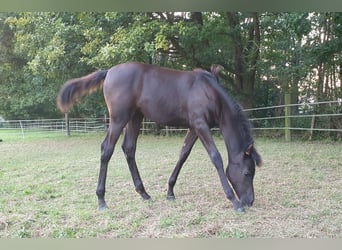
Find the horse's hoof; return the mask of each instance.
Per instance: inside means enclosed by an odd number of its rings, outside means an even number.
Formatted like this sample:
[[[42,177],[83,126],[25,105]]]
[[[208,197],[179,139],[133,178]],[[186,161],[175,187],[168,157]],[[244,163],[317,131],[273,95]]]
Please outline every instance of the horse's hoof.
[[[149,201],[147,200],[151,200],[151,196],[146,193],[142,193],[144,194],[141,194],[141,196],[143,199],[144,200]]]
[[[245,207],[240,207],[235,209],[237,213],[245,213],[246,212],[244,208]]]
[[[105,204],[101,204],[100,206],[99,204],[98,211],[106,211],[108,208],[109,207]]]
[[[141,196],[143,200],[150,200],[151,198],[151,197],[145,190],[137,189],[136,188],[136,192]]]
[[[166,198],[168,199],[166,200],[173,201],[175,200],[175,196],[173,195],[168,195]]]

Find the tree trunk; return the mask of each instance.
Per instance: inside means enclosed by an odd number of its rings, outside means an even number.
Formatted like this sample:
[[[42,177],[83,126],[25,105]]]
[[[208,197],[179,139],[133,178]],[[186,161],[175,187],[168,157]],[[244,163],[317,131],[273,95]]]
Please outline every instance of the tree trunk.
[[[324,76],[324,70],[323,63],[319,63],[321,64],[318,67],[318,71],[317,88],[317,101],[322,101],[323,99],[323,92]]]
[[[253,106],[254,96],[254,89],[256,74],[256,67],[260,52],[259,48],[260,46],[260,25],[257,13],[252,13],[248,16],[243,18],[236,12],[227,12],[226,16],[231,37],[234,62],[232,73],[234,74],[234,81],[233,83],[234,87],[238,92],[240,96],[240,100],[244,108],[250,108]],[[241,24],[244,23],[247,27],[245,31],[241,30]]]
[[[202,26],[203,24],[203,17],[201,12],[191,12],[190,15],[191,21]]]
[[[336,93],[339,95],[337,96],[342,96],[342,63],[340,63],[339,68],[339,72],[340,86],[340,93]]]

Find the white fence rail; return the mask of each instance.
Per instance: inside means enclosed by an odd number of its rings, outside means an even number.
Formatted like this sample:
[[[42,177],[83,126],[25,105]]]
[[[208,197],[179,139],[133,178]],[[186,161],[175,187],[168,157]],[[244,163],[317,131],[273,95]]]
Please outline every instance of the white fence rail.
[[[296,131],[307,131],[312,137],[313,131],[330,132],[334,132],[342,137],[342,99],[334,101],[296,104],[287,105],[295,109],[294,115],[285,116],[284,111],[285,105],[280,105],[268,107],[262,107],[245,110],[253,125],[253,129],[257,131],[283,131],[287,130]],[[0,121],[0,140],[2,133],[11,134],[25,138],[25,134],[35,132],[48,132],[67,133],[66,123],[64,119],[40,119],[38,120],[10,120]],[[80,119],[70,118],[69,123],[70,133],[85,133],[102,131],[106,131],[108,124],[108,119],[104,118],[94,118]],[[141,133],[152,133],[157,134],[168,135],[187,131],[183,128],[167,127],[159,126],[153,122],[148,121],[144,121],[141,129]],[[284,121],[287,117],[291,119],[291,126],[285,128]]]

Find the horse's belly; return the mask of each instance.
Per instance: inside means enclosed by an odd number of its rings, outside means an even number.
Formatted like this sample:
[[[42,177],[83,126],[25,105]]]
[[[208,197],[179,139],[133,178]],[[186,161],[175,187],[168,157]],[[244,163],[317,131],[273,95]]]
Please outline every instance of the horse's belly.
[[[158,124],[167,126],[188,127],[189,125],[186,111],[179,107],[178,108],[174,107],[171,109],[160,104],[161,105],[144,105],[146,106],[140,108],[140,110],[146,118]]]

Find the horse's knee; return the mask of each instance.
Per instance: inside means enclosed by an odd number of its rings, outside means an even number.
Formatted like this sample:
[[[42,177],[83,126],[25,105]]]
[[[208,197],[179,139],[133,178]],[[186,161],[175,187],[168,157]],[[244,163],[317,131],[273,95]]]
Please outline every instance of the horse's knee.
[[[103,198],[105,194],[105,189],[101,188],[100,188],[96,190],[96,194],[99,198]]]
[[[223,163],[222,158],[219,152],[218,151],[214,151],[210,153],[209,154],[209,155],[213,164],[214,164],[216,168],[222,166]]]
[[[123,143],[122,145],[122,149],[125,155],[126,159],[130,159],[134,158],[135,153],[135,149],[134,145],[130,145]]]
[[[110,146],[105,140],[101,145],[101,162],[104,163],[108,162],[110,160],[114,150],[114,146]]]
[[[174,187],[174,186],[176,182],[176,178],[174,176],[170,176],[169,181],[168,179],[168,183],[169,187]]]

